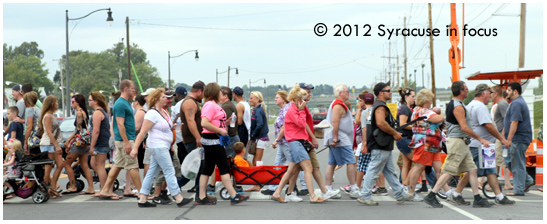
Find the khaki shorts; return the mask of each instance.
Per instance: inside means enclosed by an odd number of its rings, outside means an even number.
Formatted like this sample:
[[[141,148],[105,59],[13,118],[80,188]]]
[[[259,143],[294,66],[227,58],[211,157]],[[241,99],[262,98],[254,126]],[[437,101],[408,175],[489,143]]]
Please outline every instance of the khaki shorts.
[[[447,156],[442,172],[455,176],[461,173],[467,172],[474,169],[478,169],[474,162],[469,146],[465,144],[464,140],[460,138],[452,138],[448,137],[446,141],[447,147]]]
[[[507,167],[504,160],[502,153],[503,153],[503,146],[499,140],[497,139],[496,138],[495,147],[495,153],[496,159],[495,157],[496,165],[505,168]]]
[[[313,168],[320,168],[320,166],[317,156],[316,150],[314,149],[312,150],[308,153],[309,158],[310,156],[310,161],[312,165]],[[300,171],[303,171],[302,167],[300,167]]]
[[[114,167],[123,168],[126,170],[134,169],[138,169],[138,161],[136,156],[134,160],[129,155],[125,153],[124,146],[124,142],[122,141],[115,141],[116,151],[115,149],[114,158]],[[131,148],[133,148],[134,142],[134,140],[129,140],[129,141]]]

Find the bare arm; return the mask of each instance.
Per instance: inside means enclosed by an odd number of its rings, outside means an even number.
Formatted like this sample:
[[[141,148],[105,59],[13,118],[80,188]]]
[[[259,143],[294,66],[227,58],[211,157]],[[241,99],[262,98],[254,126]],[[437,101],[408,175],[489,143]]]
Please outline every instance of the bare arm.
[[[439,115],[437,114],[427,120],[431,123],[440,123],[444,121],[444,117],[441,115]],[[409,127],[411,127],[410,125]]]
[[[318,142],[310,127],[306,123],[306,130],[310,139],[312,140],[312,144],[314,148],[318,148],[319,146]]]
[[[408,115],[406,115],[400,114],[399,117],[400,126],[402,126],[406,124],[407,124]],[[406,130],[412,130],[412,125],[410,125],[404,128]],[[436,123],[438,122],[434,122],[432,123]]]
[[[499,140],[503,144],[501,145],[505,145],[506,141],[506,140],[497,130],[496,126],[492,123],[486,123],[484,125],[488,132]]]
[[[29,138],[33,128],[31,128],[27,127],[25,134],[24,148],[25,152],[29,153],[28,152],[28,148],[27,144],[28,138]],[[27,117],[27,124],[30,124],[34,125],[34,117]]]
[[[51,116],[47,116],[46,114],[44,121],[44,126],[47,127],[46,133],[48,136],[52,145],[54,145],[57,150],[57,153],[61,154],[62,153],[62,149],[61,148],[58,144],[56,140],[53,135],[52,130],[52,120]]]
[[[140,130],[142,127],[145,113],[143,111],[139,110],[135,115],[135,124],[136,130]]]
[[[146,119],[144,119],[143,123],[142,121],[142,126],[140,131],[136,138],[135,143],[132,150],[131,149],[130,156],[131,158],[135,158],[138,154],[138,151],[139,147],[144,139],[145,136],[154,125],[154,124],[156,124],[151,121]]]
[[[3,164],[3,167],[8,166],[10,166],[14,164],[15,160],[15,156],[13,155],[12,155],[9,161],[9,162]]]
[[[227,135],[227,131],[216,126],[212,124],[208,118],[206,117],[202,117],[201,122],[202,127],[210,131],[214,132],[223,136],[225,136]]]
[[[242,125],[243,123],[243,116],[245,108],[243,105],[238,103],[236,107],[237,113],[237,125]]]
[[[196,139],[197,147],[202,147],[201,142],[201,136],[197,128],[197,124],[194,118],[197,111],[197,107],[196,106],[193,102],[189,101],[184,101],[183,103],[183,107],[186,119],[186,124],[187,124],[190,131],[195,138]]]
[[[362,145],[361,152],[364,153],[368,153],[367,146],[367,140],[366,136],[367,128],[365,127],[363,128],[362,129]]]
[[[278,141],[279,141],[283,138],[284,134],[284,126],[285,128],[284,124],[280,129],[280,131],[277,137],[276,136],[276,140],[272,143],[272,147],[275,149],[278,143]]]

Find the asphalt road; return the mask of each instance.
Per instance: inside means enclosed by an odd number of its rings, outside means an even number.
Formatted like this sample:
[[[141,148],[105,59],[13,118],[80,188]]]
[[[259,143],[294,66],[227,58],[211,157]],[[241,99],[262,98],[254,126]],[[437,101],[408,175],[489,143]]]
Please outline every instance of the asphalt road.
[[[155,208],[138,208],[136,198],[124,198],[118,201],[105,201],[85,195],[81,196],[76,194],[66,195],[59,199],[51,199],[43,204],[34,204],[31,199],[12,198],[3,202],[3,220],[350,220],[543,220],[543,193],[538,191],[536,185],[523,197],[508,197],[516,201],[516,205],[506,206],[496,205],[491,208],[474,208],[470,206],[458,206],[452,203],[441,200],[444,208],[434,209],[423,202],[406,202],[401,205],[397,205],[393,196],[393,192],[389,189],[389,196],[373,196],[374,201],[379,202],[379,206],[369,206],[361,205],[344,192],[341,199],[332,199],[323,204],[309,204],[309,196],[303,196],[304,202],[281,204],[270,200],[269,197],[257,192],[245,193],[251,197],[249,201],[232,207],[228,201],[223,201],[219,196],[217,191],[218,204],[213,206],[198,206],[190,204],[180,208],[173,204],[169,205],[159,205]],[[348,185],[345,167],[335,172],[335,181],[332,186],[336,188]],[[270,147],[265,150],[263,161],[265,165],[273,164],[277,150]],[[326,169],[328,157],[328,149],[318,154],[323,176]],[[194,197],[193,193],[185,192],[195,183],[192,181],[183,187],[183,197]],[[473,201],[471,189],[467,187],[463,193],[464,200]],[[64,188],[68,179],[64,177],[59,180],[59,184]],[[123,186],[125,174],[123,170],[118,179]],[[395,161],[399,152],[394,149],[393,153]],[[219,183],[216,188],[218,192],[223,185]],[[271,131],[269,139],[273,139],[273,131]],[[118,189],[117,194],[122,195],[122,191]],[[99,189],[99,185],[95,184],[95,189]],[[314,185],[318,194],[317,185]],[[252,186],[243,186],[247,188]]]

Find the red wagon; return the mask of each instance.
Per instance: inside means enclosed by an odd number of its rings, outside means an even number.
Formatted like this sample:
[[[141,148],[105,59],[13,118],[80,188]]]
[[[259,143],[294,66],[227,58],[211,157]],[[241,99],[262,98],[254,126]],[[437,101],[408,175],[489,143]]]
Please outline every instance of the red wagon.
[[[279,184],[282,177],[287,172],[288,166],[285,165],[281,166],[266,166],[244,167],[239,167],[231,163],[231,169],[230,174],[232,178],[234,186],[237,185],[258,185],[262,187],[266,185],[275,185]],[[220,197],[225,200],[229,199],[230,195],[225,187],[223,187],[220,192]],[[216,181],[221,181],[220,174],[219,176],[218,168],[216,168],[215,177]]]

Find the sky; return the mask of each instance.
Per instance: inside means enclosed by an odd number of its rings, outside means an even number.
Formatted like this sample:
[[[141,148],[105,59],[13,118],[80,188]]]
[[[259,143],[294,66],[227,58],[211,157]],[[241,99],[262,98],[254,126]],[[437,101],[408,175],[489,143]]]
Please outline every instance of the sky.
[[[428,28],[428,8],[426,3],[267,3],[256,4],[240,3],[221,4],[217,3],[114,3],[108,2],[87,4],[79,3],[57,3],[35,4],[4,1],[2,8],[3,43],[16,47],[25,42],[35,41],[44,52],[43,61],[51,79],[59,68],[58,62],[53,61],[65,54],[65,11],[69,10],[69,18],[81,17],[96,9],[111,8],[114,22],[110,28],[106,23],[107,11],[97,12],[84,19],[69,22],[70,51],[83,50],[97,53],[112,47],[126,36],[126,16],[130,22],[130,40],[146,52],[151,65],[157,68],[162,79],[166,81],[168,76],[168,50],[173,57],[189,50],[199,50],[199,62],[194,61],[194,52],[171,60],[171,79],[189,84],[193,83],[199,79],[207,83],[216,80],[216,70],[222,72],[229,68],[238,68],[239,76],[232,70],[230,76],[230,87],[248,85],[250,81],[265,79],[268,85],[293,85],[300,82],[334,85],[341,82],[355,87],[370,86],[381,78],[383,72],[389,69],[389,55],[393,65],[399,55],[400,77],[404,74],[404,39],[401,35],[394,37],[380,36],[378,26],[384,23],[385,29],[403,28],[404,16],[409,28]],[[481,71],[517,70],[520,21],[520,3],[470,3],[465,5],[465,23],[474,28],[497,29],[497,36],[465,36],[464,67],[460,72],[463,80],[471,74]],[[440,29],[440,35],[434,38],[434,57],[437,89],[451,86],[451,67],[448,61],[449,39],[445,32],[450,20],[449,3],[433,3],[432,8],[433,28]],[[543,69],[543,4],[531,3],[527,5],[526,29],[525,69]],[[408,65],[406,73],[413,74],[416,69],[418,86],[422,85],[422,63],[426,86],[430,88],[429,36],[406,37]],[[318,36],[313,32],[317,23],[324,23],[328,29],[326,36]],[[334,36],[337,30],[334,24],[347,25],[345,32],[351,36]],[[462,26],[462,3],[457,3],[458,26]],[[219,85],[227,85],[227,73],[219,74]],[[487,81],[469,81],[470,89],[479,84]],[[363,36],[367,31],[366,23],[370,25],[370,36]],[[251,85],[264,85],[262,80]],[[537,86],[537,80],[532,80],[531,85]]]

